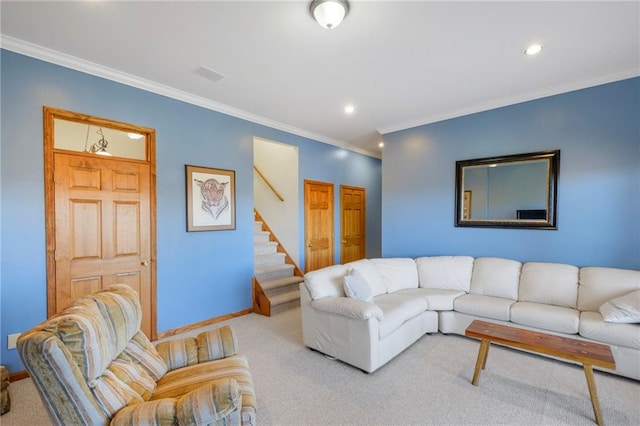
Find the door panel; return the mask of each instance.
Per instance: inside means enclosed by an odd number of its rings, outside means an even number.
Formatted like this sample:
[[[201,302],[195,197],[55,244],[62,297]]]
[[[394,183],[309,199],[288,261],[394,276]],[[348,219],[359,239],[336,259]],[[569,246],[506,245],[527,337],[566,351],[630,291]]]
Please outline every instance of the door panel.
[[[333,223],[334,199],[334,189],[333,184],[311,181],[305,181],[305,268],[306,272],[312,271],[327,266],[334,264],[334,227]]]
[[[128,284],[139,293],[143,310],[142,330],[151,337],[151,306],[152,290],[149,262],[151,258],[150,189],[150,166],[145,163],[60,153],[54,153],[55,216],[55,258],[56,310],[60,311],[79,297],[118,283]]]
[[[341,192],[341,263],[346,263],[366,257],[366,218],[365,209],[366,201],[364,188],[347,186],[341,185]]]

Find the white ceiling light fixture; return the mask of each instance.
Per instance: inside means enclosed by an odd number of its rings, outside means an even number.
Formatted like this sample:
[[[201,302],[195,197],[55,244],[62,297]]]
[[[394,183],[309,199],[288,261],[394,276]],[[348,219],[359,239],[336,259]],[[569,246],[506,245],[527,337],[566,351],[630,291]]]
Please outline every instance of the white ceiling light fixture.
[[[144,135],[137,133],[132,132],[128,132],[127,135],[130,139],[136,140],[141,139],[145,136]]]
[[[536,55],[536,54],[540,53],[543,48],[544,47],[540,44],[532,44],[524,50],[524,54],[528,56]]]
[[[312,15],[321,26],[328,29],[332,29],[338,26],[342,21],[346,15],[349,9],[348,4],[346,0],[313,0],[310,5],[310,10]]]
[[[355,109],[356,108],[352,105],[347,105],[346,107],[345,105],[344,111],[346,114],[350,114],[354,113]]]
[[[91,125],[88,125],[86,137],[84,150],[85,152],[94,153],[100,155],[109,156],[113,155],[107,151],[108,142],[105,138],[101,127],[100,126],[96,132],[99,136],[100,134],[100,139],[89,147],[88,146],[88,141],[90,129]]]

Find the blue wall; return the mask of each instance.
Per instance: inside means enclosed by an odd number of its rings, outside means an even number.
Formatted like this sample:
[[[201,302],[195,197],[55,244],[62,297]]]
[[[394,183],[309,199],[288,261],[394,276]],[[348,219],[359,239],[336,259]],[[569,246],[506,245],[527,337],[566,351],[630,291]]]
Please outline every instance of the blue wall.
[[[582,266],[604,266],[640,269],[640,77],[466,116],[384,135],[382,220],[383,256],[410,256],[456,254],[505,257],[521,261],[544,261],[566,263]],[[454,197],[455,161],[461,160],[548,150],[561,149],[558,195],[558,230],[531,230],[454,227]]]
[[[381,170],[380,160],[301,137],[62,67],[3,50],[1,58],[1,138],[1,312],[0,331],[1,361],[12,373],[23,368],[16,351],[7,351],[7,335],[24,331],[46,318],[46,283],[42,109],[45,105],[131,123],[156,129],[157,177],[157,319],[159,332],[250,308],[253,265],[253,137],[256,136],[300,147],[300,200],[303,200],[303,179],[309,179],[335,183],[337,188],[341,184],[365,187],[367,194],[367,255],[373,257],[380,256]],[[185,221],[185,164],[236,170],[236,230],[186,233]],[[336,261],[339,257],[339,203],[336,203]],[[303,209],[301,205],[299,222],[303,225]]]

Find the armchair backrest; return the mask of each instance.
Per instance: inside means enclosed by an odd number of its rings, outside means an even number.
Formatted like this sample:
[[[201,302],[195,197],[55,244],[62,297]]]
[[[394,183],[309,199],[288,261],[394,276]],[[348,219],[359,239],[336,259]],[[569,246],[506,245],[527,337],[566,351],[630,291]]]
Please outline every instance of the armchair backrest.
[[[22,334],[18,341],[19,355],[36,386],[52,420],[57,424],[108,424],[111,417],[119,410],[133,401],[147,400],[155,389],[156,382],[166,371],[166,366],[155,351],[157,365],[140,362],[140,353],[154,348],[140,330],[141,320],[141,309],[137,293],[128,286],[120,284],[79,299],[60,313]]]

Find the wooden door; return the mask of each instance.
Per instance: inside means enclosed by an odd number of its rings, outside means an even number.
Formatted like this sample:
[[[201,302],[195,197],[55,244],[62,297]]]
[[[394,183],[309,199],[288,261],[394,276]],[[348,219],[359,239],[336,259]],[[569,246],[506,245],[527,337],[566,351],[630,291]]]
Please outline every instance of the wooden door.
[[[118,283],[128,284],[139,294],[143,315],[141,329],[153,341],[157,336],[156,324],[155,205],[155,130],[147,128],[53,108],[44,107],[45,151],[45,203],[47,258],[47,315],[51,316],[59,312],[79,297]],[[93,135],[88,126],[99,127],[101,136],[103,127],[123,134],[126,140],[119,143],[128,144],[127,132],[144,137],[140,151],[123,150],[112,138],[109,142],[109,150],[114,149],[113,156],[97,155],[86,150],[87,139]],[[71,143],[76,141],[72,133],[63,133],[60,129],[69,129],[69,122],[73,128],[80,128],[83,137],[78,148]]]
[[[142,330],[151,337],[151,254],[149,184],[150,172],[148,164],[111,159],[96,156],[91,158],[69,154],[55,153],[54,158],[55,206],[55,250],[56,310],[60,311],[78,298],[118,283],[128,284],[140,294],[143,313]]]
[[[366,201],[364,188],[341,185],[340,189],[341,209],[341,264],[365,258],[366,254],[366,213],[365,209]]]
[[[305,216],[305,271],[308,272],[327,266],[334,264],[334,222],[333,218],[334,206],[334,189],[333,184],[322,182],[304,180]]]

